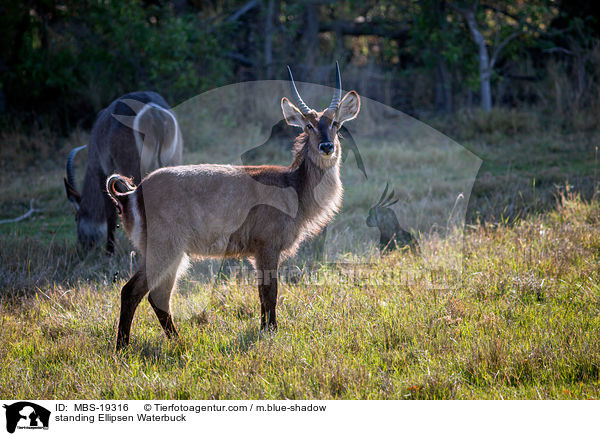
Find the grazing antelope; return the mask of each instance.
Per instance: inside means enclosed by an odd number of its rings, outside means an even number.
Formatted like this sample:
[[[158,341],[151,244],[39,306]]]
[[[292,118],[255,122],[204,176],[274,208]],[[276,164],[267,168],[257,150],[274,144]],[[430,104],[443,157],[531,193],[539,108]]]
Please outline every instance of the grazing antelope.
[[[388,251],[412,244],[412,237],[410,233],[402,229],[399,223],[395,213],[392,209],[391,206],[397,203],[400,199],[393,199],[394,195],[393,190],[387,195],[389,184],[387,184],[378,202],[369,210],[369,214],[366,221],[367,226],[372,227],[377,227],[380,232],[379,248],[382,253]]]
[[[330,221],[341,205],[342,187],[340,176],[341,151],[337,133],[343,123],[356,117],[360,109],[360,99],[355,91],[348,92],[342,100],[340,71],[336,68],[336,87],[330,106],[322,112],[313,111],[304,103],[297,90],[289,66],[288,71],[296,106],[285,97],[280,101],[284,118],[289,125],[300,127],[304,131],[296,138],[293,150],[294,158],[290,166],[239,166],[206,164],[157,169],[136,186],[124,176],[116,174],[107,179],[106,188],[121,214],[124,229],[142,255],[141,266],[121,290],[121,306],[116,345],[117,350],[128,345],[133,315],[142,298],[149,292],[149,300],[168,338],[177,336],[170,309],[170,297],[178,276],[186,266],[188,256],[209,257],[245,257],[251,261],[256,271],[261,311],[261,329],[276,329],[277,274],[280,261],[294,254],[301,241],[308,236],[315,235]]]
[[[178,124],[168,105],[161,96],[153,92],[134,92],[120,97],[99,113],[92,129],[88,146],[77,147],[70,152],[67,160],[65,186],[67,198],[75,205],[78,241],[85,247],[92,247],[102,238],[106,237],[106,248],[109,253],[114,252],[114,231],[118,220],[113,203],[108,196],[105,189],[105,181],[110,174],[118,172],[138,183],[143,176],[162,166],[181,164],[182,150],[182,139]],[[76,153],[88,147],[88,165],[81,193],[76,189],[73,163]]]

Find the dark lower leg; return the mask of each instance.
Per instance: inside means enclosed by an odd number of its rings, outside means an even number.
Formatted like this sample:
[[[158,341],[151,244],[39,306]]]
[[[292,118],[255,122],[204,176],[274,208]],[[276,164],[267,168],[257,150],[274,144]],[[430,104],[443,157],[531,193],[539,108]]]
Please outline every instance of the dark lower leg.
[[[259,294],[261,306],[261,329],[267,329],[276,330],[277,328],[276,310],[277,294],[277,274],[276,270],[262,270],[263,276],[262,284],[259,280]]]
[[[114,239],[114,234],[109,233],[109,235],[107,239],[106,250],[107,254],[111,257],[114,253],[114,246],[115,248]]]
[[[277,289],[276,285],[272,286],[259,286],[259,290],[261,302],[261,329],[277,330],[276,309]]]
[[[149,302],[156,314],[158,319],[168,338],[178,338],[178,333],[174,324],[169,308],[168,301],[165,308],[162,304],[155,304],[152,297],[152,292],[148,297]]]
[[[118,218],[116,213],[114,204],[109,200],[105,199],[105,203],[107,219],[107,239],[106,250],[109,255],[114,254],[115,244],[115,239],[114,234],[117,223]]]
[[[266,329],[277,330],[276,312],[279,253],[274,250],[265,249],[258,252],[256,256],[256,269],[261,307],[261,329]]]
[[[126,284],[121,291],[121,305],[119,322],[117,335],[116,348],[117,351],[123,348],[129,344],[130,333],[132,322],[136,309],[147,290],[147,286],[145,276],[142,271],[138,271],[134,275]]]

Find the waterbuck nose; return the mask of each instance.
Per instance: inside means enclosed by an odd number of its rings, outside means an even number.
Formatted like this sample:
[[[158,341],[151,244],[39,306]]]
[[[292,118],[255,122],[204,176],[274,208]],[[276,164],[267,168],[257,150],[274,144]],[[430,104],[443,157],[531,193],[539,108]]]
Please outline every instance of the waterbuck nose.
[[[323,142],[319,144],[319,150],[325,154],[328,155],[332,153],[334,149],[334,145],[333,142]]]

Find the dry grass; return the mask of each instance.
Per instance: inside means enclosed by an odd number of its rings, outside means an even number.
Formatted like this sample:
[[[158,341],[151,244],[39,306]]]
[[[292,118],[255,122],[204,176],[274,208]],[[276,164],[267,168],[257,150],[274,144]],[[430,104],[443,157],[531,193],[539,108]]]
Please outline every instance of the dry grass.
[[[421,245],[419,253],[395,253],[361,269],[357,276],[324,268],[317,284],[305,281],[282,285],[279,306],[281,330],[275,335],[258,332],[258,305],[253,284],[234,281],[210,284],[184,278],[173,303],[182,338],[179,343],[167,343],[146,301],[142,304],[134,325],[132,347],[124,354],[113,354],[113,346],[121,280],[111,284],[110,277],[45,285],[26,295],[3,293],[0,315],[3,383],[0,394],[5,397],[70,398],[362,398],[366,399],[537,398],[599,398],[600,326],[600,274],[600,204],[583,202],[572,195],[563,197],[556,212],[522,221],[518,226],[483,225],[467,234],[462,245],[450,239],[434,239]],[[464,249],[462,265],[447,264],[446,260]]]

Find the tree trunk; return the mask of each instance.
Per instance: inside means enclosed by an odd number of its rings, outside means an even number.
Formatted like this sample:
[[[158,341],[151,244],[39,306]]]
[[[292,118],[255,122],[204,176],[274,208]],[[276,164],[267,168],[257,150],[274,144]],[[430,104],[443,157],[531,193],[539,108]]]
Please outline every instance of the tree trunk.
[[[451,78],[446,66],[446,63],[441,53],[438,53],[437,58],[437,70],[436,75],[438,80],[436,82],[436,108],[439,110],[443,110],[448,113],[452,113],[452,93]]]
[[[481,107],[484,111],[489,112],[492,106],[491,88],[490,84],[491,74],[490,62],[488,52],[483,35],[480,32],[475,19],[475,15],[474,11],[470,10],[465,12],[465,17],[474,41],[478,48],[479,66]]]
[[[492,103],[491,91],[490,80],[490,75],[489,70],[483,72],[482,73],[480,69],[480,88],[481,108],[487,112],[491,111]]]
[[[446,113],[451,113],[453,109],[452,82],[452,76],[448,71],[446,59],[444,57],[443,52],[445,51],[446,43],[445,38],[440,38],[438,45],[437,59],[441,90],[443,97],[443,108]],[[446,0],[434,0],[434,12],[436,19],[437,25],[443,34],[448,33],[448,27],[446,5]]]
[[[274,4],[274,0],[267,0],[267,9],[265,15],[265,22],[264,29],[265,33],[264,50],[265,78],[268,80],[272,79],[273,59],[272,46],[273,26]]]
[[[303,35],[304,60],[310,71],[315,65],[319,59],[319,38],[318,40],[319,28],[318,3],[310,1],[305,4]]]

